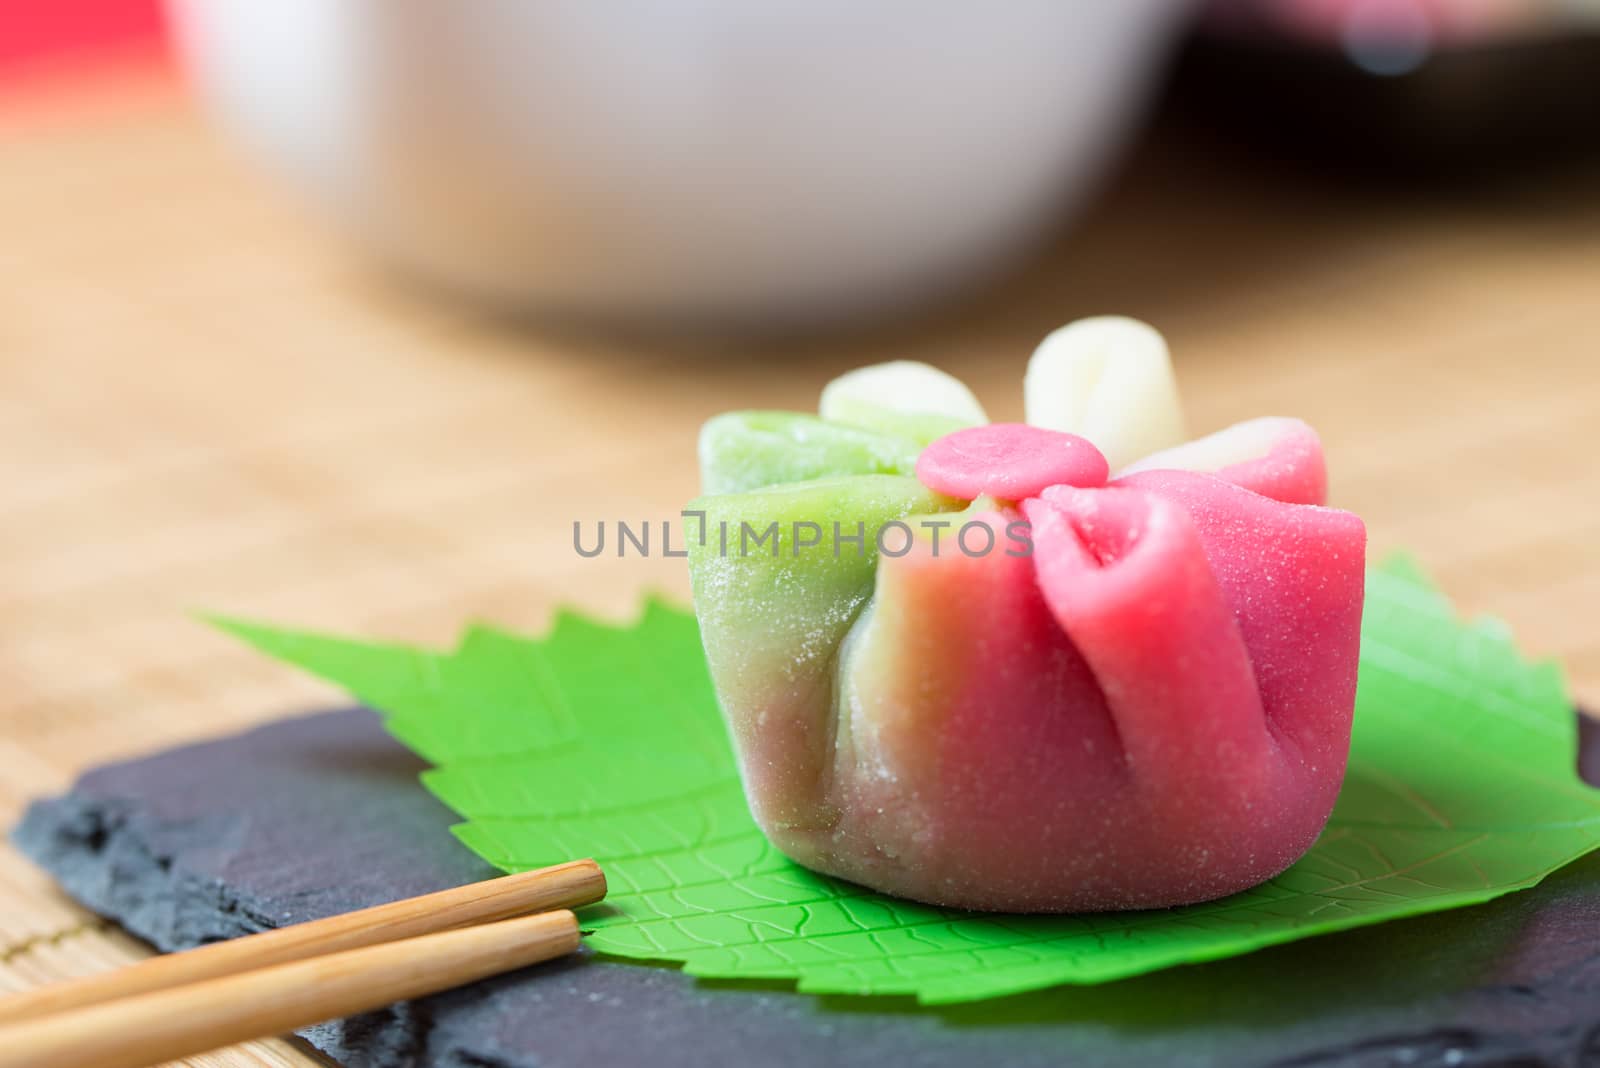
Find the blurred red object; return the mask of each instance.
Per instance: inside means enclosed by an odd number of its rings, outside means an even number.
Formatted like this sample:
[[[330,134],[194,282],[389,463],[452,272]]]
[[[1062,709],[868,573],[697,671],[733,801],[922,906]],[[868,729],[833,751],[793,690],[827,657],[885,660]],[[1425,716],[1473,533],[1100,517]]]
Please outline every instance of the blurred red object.
[[[0,80],[11,81],[34,74],[53,74],[109,62],[122,62],[132,58],[158,57],[165,54],[164,20],[160,0],[0,0]]]

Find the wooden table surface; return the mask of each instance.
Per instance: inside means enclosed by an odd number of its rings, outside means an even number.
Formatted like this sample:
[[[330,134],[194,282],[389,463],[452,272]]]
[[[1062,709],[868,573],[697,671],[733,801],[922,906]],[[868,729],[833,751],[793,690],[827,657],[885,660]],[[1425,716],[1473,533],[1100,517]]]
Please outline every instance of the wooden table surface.
[[[573,521],[670,518],[694,491],[694,430],[707,415],[733,407],[811,407],[823,382],[848,366],[892,357],[924,358],[968,379],[997,418],[1019,416],[1024,359],[1048,329],[1084,314],[1119,312],[1147,318],[1170,337],[1194,430],[1262,414],[1299,414],[1321,428],[1329,452],[1335,502],[1367,518],[1375,554],[1406,546],[1467,610],[1504,616],[1530,653],[1562,659],[1578,696],[1600,704],[1600,466],[1594,462],[1600,383],[1600,176],[1567,172],[1450,191],[1381,189],[1260,162],[1171,130],[1145,142],[1090,216],[1019,274],[935,315],[873,332],[795,342],[670,342],[555,336],[437,300],[370,268],[233,156],[166,81],[133,77],[0,112],[0,825],[12,822],[30,796],[63,789],[82,768],[340,700],[334,692],[211,633],[191,616],[199,608],[375,636],[444,642],[470,617],[538,630],[558,602],[625,617],[646,587],[686,595],[681,560],[577,559],[570,546]],[[20,857],[0,846],[0,991],[130,960],[144,949],[69,903]],[[290,1043],[266,1042],[193,1060],[194,1065],[310,1064]]]

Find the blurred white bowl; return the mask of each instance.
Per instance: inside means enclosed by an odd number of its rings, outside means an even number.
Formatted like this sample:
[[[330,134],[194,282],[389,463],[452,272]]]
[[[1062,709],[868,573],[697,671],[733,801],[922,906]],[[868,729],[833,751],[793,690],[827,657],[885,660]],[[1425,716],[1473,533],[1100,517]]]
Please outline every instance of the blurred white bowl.
[[[1035,240],[1087,188],[1130,122],[1187,0],[874,0],[172,0],[174,20],[195,81],[225,124],[332,219],[409,270],[497,303],[584,316],[758,321],[847,314],[911,299],[994,268]]]

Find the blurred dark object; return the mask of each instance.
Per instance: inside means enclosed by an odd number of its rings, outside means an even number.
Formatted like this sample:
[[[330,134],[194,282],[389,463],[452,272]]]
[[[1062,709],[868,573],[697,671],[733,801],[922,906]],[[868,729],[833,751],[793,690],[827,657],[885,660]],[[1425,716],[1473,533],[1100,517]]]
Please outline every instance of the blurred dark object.
[[[1173,91],[1178,106],[1282,151],[1359,170],[1421,172],[1485,172],[1600,150],[1600,2],[1586,0],[1212,0],[1179,63]]]

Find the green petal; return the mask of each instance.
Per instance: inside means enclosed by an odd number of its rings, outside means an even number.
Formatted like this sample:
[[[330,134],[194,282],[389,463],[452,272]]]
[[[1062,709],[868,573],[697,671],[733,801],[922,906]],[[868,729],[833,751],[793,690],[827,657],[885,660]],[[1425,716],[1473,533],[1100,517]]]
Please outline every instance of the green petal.
[[[771,485],[847,475],[891,474],[912,475],[921,446],[913,438],[828,422],[811,415],[777,411],[742,411],[716,416],[702,427],[699,442],[702,493],[711,494],[738,493]]]

